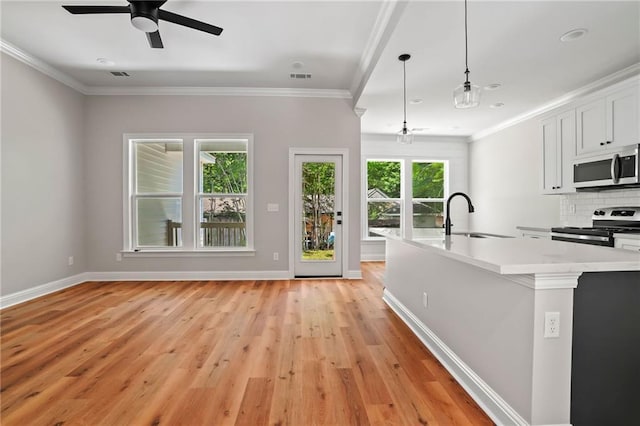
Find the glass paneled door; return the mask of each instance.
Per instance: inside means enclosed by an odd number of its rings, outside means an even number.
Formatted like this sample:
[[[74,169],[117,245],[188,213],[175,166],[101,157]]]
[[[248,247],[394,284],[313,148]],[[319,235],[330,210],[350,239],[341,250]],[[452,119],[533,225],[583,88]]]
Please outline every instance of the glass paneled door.
[[[342,276],[342,185],[342,157],[338,155],[295,155],[295,186],[294,190],[295,204],[294,242],[295,248],[294,274],[298,277],[323,276]]]

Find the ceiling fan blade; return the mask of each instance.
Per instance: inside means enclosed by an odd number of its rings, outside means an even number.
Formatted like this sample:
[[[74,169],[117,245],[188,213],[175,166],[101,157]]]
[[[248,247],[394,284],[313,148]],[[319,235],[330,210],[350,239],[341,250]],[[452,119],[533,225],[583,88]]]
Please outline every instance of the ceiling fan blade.
[[[158,15],[159,19],[205,32],[215,35],[220,35],[223,30],[222,28],[216,26],[192,19],[187,17],[163,10],[159,10],[159,14]]]
[[[125,13],[130,13],[130,6],[75,6],[61,6],[69,12],[73,14],[102,14]]]
[[[151,48],[163,48],[163,44],[159,31],[155,31],[157,32],[150,33],[146,33],[147,39]]]

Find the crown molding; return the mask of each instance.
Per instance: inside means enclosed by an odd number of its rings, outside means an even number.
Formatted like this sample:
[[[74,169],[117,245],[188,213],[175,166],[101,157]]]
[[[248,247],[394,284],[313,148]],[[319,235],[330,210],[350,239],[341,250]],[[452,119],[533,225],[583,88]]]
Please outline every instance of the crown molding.
[[[367,109],[366,108],[362,108],[356,107],[354,109],[355,114],[360,118],[366,113]]]
[[[469,139],[465,136],[446,135],[416,134],[414,132],[414,143],[429,142],[463,143],[467,143]],[[361,133],[361,140],[363,143],[370,142],[391,142],[395,143],[396,133]],[[406,147],[410,147],[411,145],[403,145]]]
[[[223,96],[258,96],[315,98],[352,99],[352,95],[348,90],[332,89],[271,88],[249,87],[150,87],[134,86],[130,87],[122,86],[113,87],[109,86],[87,86],[52,66],[0,38],[0,51],[85,95],[182,95]]]
[[[566,94],[536,108],[524,113],[511,118],[494,126],[477,132],[470,136],[469,142],[473,142],[525,121],[541,115],[568,104],[584,96],[622,81],[640,74],[640,62],[632,65]]]
[[[86,95],[162,95],[217,96],[250,96],[285,97],[324,98],[352,99],[351,93],[347,90],[333,89],[315,89],[281,88],[239,87],[149,87],[136,86],[128,87],[93,86],[87,88]]]
[[[29,66],[83,94],[87,94],[87,86],[79,82],[66,74],[43,61],[31,55],[26,52],[0,38],[0,51]]]

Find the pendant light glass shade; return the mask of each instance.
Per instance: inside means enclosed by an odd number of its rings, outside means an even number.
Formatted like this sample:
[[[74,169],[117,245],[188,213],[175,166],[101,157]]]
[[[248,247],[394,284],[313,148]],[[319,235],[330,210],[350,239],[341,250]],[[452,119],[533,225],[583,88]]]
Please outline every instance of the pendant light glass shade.
[[[465,9],[464,20],[465,24],[464,28],[465,32],[465,82],[454,89],[453,94],[455,107],[460,109],[477,107],[480,102],[480,87],[476,85],[472,85],[469,80],[468,55],[468,43],[467,20],[467,0],[465,0]]]
[[[481,95],[480,86],[474,85],[467,81],[460,85],[455,89],[453,93],[454,99],[454,103],[455,107],[460,109],[476,107],[480,104],[480,93]]]
[[[400,130],[397,134],[396,142],[403,144],[411,144],[413,141],[413,137],[414,137],[413,133],[409,130],[408,130],[406,126],[406,121],[401,131]]]
[[[397,134],[396,142],[403,144],[411,144],[413,141],[413,133],[408,130],[406,120],[406,61],[412,57],[408,54],[403,54],[398,57],[399,60],[403,62],[403,98],[404,115],[403,127]]]

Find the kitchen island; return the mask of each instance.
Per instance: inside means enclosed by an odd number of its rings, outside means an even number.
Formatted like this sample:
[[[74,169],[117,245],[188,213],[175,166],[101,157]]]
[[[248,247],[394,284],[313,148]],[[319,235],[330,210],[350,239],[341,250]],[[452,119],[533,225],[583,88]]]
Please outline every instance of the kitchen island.
[[[541,239],[513,238],[473,238],[454,235],[440,238],[417,240],[387,238],[384,300],[409,326],[493,419],[497,424],[568,425],[571,421],[571,405],[574,292],[584,278],[595,281],[597,287],[621,285],[637,296],[640,286],[640,254],[621,250]],[[609,284],[608,273],[617,274]],[[596,395],[600,390],[595,388],[589,390]]]

